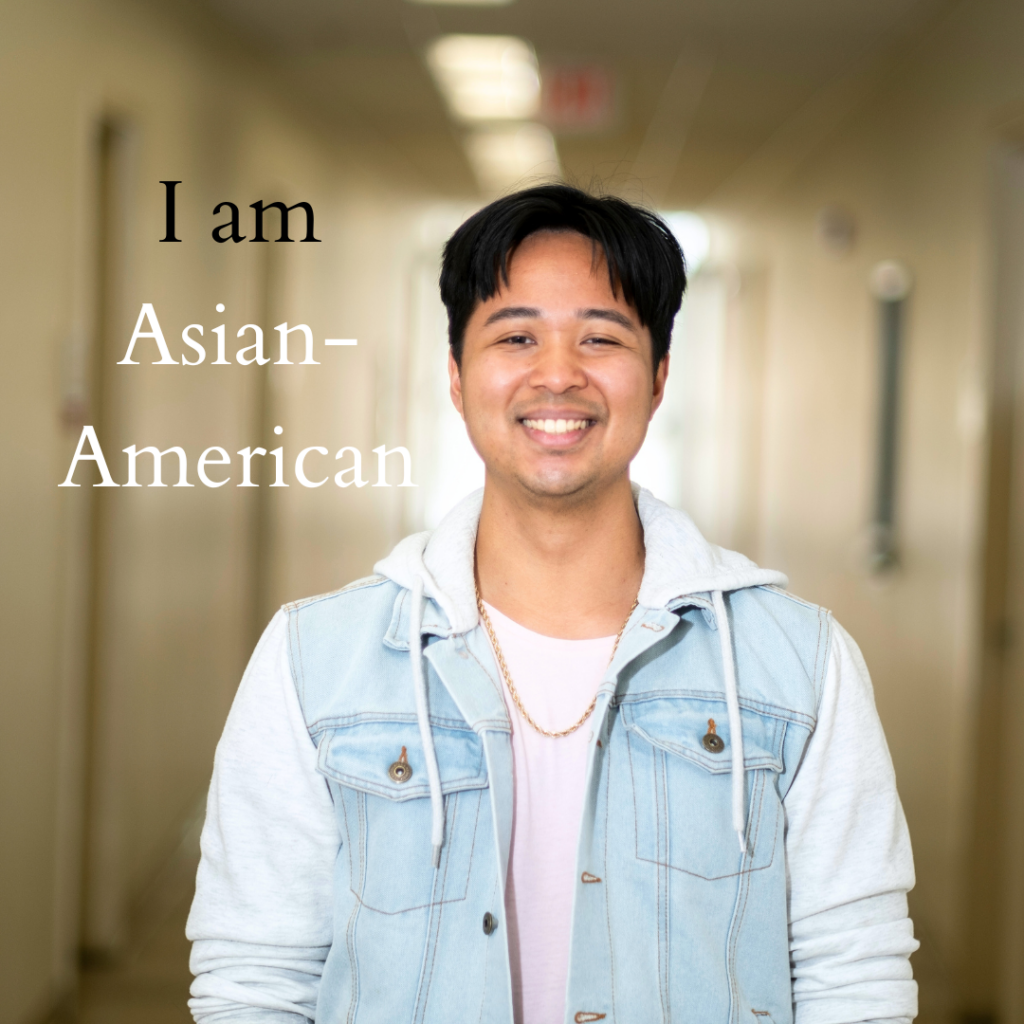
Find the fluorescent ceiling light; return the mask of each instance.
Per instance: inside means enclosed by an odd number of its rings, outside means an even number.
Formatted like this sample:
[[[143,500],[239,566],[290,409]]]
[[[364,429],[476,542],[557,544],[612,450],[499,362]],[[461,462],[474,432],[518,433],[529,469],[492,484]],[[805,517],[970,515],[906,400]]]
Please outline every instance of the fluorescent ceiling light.
[[[514,36],[448,35],[436,40],[427,51],[427,63],[453,115],[463,121],[522,120],[533,117],[537,112],[540,100],[540,80],[536,57],[530,44]]]
[[[710,235],[708,227],[703,218],[697,214],[689,211],[670,211],[661,214],[679,243],[683,251],[688,275],[695,275],[708,256],[710,248]]]
[[[465,143],[467,155],[480,185],[485,192],[498,192],[520,183],[525,178],[550,178],[560,176],[560,167],[555,143],[550,131],[542,125],[530,123],[513,127],[481,129],[468,136]]]

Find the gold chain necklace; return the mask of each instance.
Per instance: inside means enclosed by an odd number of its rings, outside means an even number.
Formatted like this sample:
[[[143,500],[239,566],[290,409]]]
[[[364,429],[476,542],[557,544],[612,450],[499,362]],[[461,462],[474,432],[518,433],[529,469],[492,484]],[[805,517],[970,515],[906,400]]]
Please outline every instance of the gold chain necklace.
[[[477,585],[476,594],[478,609],[496,656],[503,678],[516,706],[524,719],[538,733],[551,738],[561,738],[571,734],[580,728],[592,714],[596,705],[597,695],[596,693],[581,717],[573,724],[567,728],[559,731],[550,731],[537,724],[524,706],[512,679],[492,624],[485,608]],[[627,624],[638,604],[638,595],[616,637],[609,660],[609,665],[614,657]]]

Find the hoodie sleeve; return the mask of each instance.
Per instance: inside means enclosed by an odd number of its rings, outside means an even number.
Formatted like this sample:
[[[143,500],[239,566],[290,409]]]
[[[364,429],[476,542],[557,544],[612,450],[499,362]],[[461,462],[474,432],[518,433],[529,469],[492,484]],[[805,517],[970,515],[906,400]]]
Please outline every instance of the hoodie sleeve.
[[[795,1024],[850,1024],[854,1022],[911,1022],[917,1011],[917,989],[908,957],[918,946],[908,914],[906,895],[915,882],[908,830],[896,789],[894,771],[875,705],[870,678],[860,651],[850,635],[833,622],[831,651],[816,725],[796,777],[785,799],[791,959]]]
[[[189,1006],[198,1024],[300,1024],[314,1018],[320,975],[332,941],[332,868],[341,841],[326,780],[316,771],[316,750],[307,731],[291,675],[287,647],[287,618],[280,611],[268,626],[244,674],[216,752],[201,843],[202,855],[186,935],[193,943],[190,966],[194,975]]]

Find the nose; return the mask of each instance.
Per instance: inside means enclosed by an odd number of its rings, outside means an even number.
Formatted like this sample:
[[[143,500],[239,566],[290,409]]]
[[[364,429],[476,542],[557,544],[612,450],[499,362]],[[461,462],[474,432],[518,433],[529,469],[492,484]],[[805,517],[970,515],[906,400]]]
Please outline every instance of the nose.
[[[528,381],[531,387],[558,395],[574,390],[587,388],[588,378],[576,345],[570,342],[550,341],[537,347],[537,352]]]

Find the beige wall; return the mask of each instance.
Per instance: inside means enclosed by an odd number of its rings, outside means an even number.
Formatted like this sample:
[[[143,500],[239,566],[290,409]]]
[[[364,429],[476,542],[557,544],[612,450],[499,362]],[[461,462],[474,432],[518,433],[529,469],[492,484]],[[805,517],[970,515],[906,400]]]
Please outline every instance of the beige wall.
[[[922,997],[922,1020],[949,1020],[956,1010],[992,1011],[999,1002],[999,973],[1023,969],[1001,960],[1004,922],[999,904],[974,934],[968,929],[968,872],[980,870],[972,859],[981,651],[981,603],[988,438],[985,425],[990,381],[993,237],[991,169],[1001,127],[1024,100],[1024,64],[1020,59],[1024,7],[996,1],[961,3],[911,52],[899,55],[890,71],[857,84],[867,98],[772,189],[752,176],[725,189],[710,210],[720,218],[720,251],[740,269],[742,281],[767,281],[766,296],[756,287],[736,298],[737,317],[750,304],[765,303],[764,363],[757,558],[790,574],[793,591],[829,607],[860,642],[871,669],[914,842],[919,883],[910,901],[922,947],[914,959]],[[867,557],[873,493],[879,365],[874,304],[866,283],[874,263],[895,257],[914,272],[903,371],[898,480],[899,568],[882,576],[869,571]],[[858,229],[855,245],[846,255],[831,254],[815,235],[817,211],[836,202],[854,214]],[[980,942],[985,951],[967,968],[967,953]],[[765,153],[765,172],[784,157]],[[794,152],[802,145],[796,124],[791,142]]]
[[[59,490],[79,431],[61,424],[62,404],[82,392],[74,366],[89,364],[91,345],[104,344],[105,406],[85,418],[105,425],[101,439],[116,480],[125,481],[125,445],[183,446],[194,484],[197,454],[211,444],[234,450],[262,443],[256,368],[151,366],[153,344],[143,340],[139,366],[118,366],[142,301],[153,302],[173,353],[181,352],[180,331],[188,323],[228,324],[229,354],[239,325],[260,322],[276,352],[275,324],[305,322],[316,332],[319,367],[275,367],[268,415],[283,425],[288,463],[304,445],[359,446],[373,469],[372,447],[401,441],[376,419],[378,393],[392,386],[380,355],[402,328],[402,259],[418,183],[393,164],[382,172],[352,140],[335,137],[276,90],[273,75],[201,21],[162,20],[149,5],[44,2],[4,5],[0,79],[5,241],[0,296],[5,313],[0,405],[4,438],[2,612],[4,681],[0,693],[0,1022],[30,1020],[69,979],[79,938],[78,889],[89,705],[92,699],[94,758],[85,939],[101,952],[127,940],[137,901],[174,847],[208,780],[213,748],[260,618],[283,600],[334,587],[368,571],[402,524],[398,490],[298,490],[277,492],[219,489]],[[119,288],[107,339],[96,339],[97,126],[105,116],[127,126],[118,198],[125,212],[124,246],[114,262]],[[250,201],[278,198],[313,202],[320,245],[279,246],[273,253],[272,296],[266,296],[268,246],[217,245],[209,239],[213,203],[230,198],[251,218]],[[90,515],[99,508],[107,553],[101,592],[100,667],[90,699],[87,663]],[[266,593],[253,600],[253,524],[257,501],[267,501]],[[163,233],[163,178],[179,178],[179,245],[155,243]],[[323,349],[320,338],[358,337],[358,348]]]

